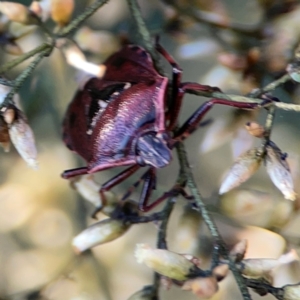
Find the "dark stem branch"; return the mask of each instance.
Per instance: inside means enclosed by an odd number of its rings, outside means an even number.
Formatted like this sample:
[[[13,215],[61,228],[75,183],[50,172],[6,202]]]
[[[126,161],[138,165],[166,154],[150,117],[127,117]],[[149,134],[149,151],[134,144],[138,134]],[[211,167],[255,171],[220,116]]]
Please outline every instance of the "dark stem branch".
[[[240,290],[242,294],[244,300],[252,300],[246,285],[244,279],[240,273],[231,257],[229,256],[227,248],[218,230],[216,225],[210,215],[207,209],[197,188],[192,171],[191,170],[187,159],[187,155],[183,144],[179,143],[176,147],[177,153],[182,171],[184,171],[187,181],[187,185],[189,188],[194,199],[196,205],[201,214],[203,219],[207,226],[215,242],[219,245],[222,256],[229,261],[229,266],[234,276]]]
[[[6,106],[11,102],[14,95],[14,94],[18,92],[24,82],[32,73],[40,62],[45,56],[49,55],[52,50],[52,48],[47,47],[46,49],[40,52],[40,53],[29,65],[14,81],[14,85],[10,92],[7,94],[2,104],[1,105],[2,107]]]

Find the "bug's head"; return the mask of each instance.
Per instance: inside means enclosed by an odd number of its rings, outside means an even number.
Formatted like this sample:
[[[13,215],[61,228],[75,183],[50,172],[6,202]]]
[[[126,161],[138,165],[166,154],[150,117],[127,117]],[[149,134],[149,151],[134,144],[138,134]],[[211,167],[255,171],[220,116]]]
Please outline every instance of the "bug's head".
[[[161,134],[157,134],[154,132],[150,132],[139,137],[137,143],[136,147],[137,161],[138,164],[143,166],[148,165],[152,166],[156,168],[160,168],[164,167],[168,165],[172,159],[172,155],[170,150],[167,144],[168,138],[166,135]]]

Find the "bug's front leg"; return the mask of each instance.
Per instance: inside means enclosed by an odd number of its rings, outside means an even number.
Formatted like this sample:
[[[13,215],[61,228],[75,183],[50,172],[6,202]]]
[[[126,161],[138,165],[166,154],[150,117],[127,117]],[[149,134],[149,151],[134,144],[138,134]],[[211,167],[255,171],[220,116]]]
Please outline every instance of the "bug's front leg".
[[[191,91],[208,92],[220,91],[220,89],[216,87],[212,87],[207,85],[203,85],[196,83],[181,84],[182,76],[182,70],[178,64],[170,54],[157,42],[156,47],[157,51],[169,62],[172,67],[172,87],[171,100],[168,106],[168,110],[166,118],[169,122],[167,125],[167,130],[172,131],[176,126],[181,107],[183,97],[186,92],[184,87],[187,86]]]
[[[106,205],[107,201],[105,194],[105,192],[106,192],[112,189],[112,188],[120,183],[125,180],[138,170],[139,170],[140,166],[138,165],[134,165],[126,169],[109,180],[102,185],[99,192],[101,197],[102,203],[101,207],[96,207],[96,208],[92,214],[92,218],[96,218],[96,214],[103,209],[104,206]]]
[[[214,98],[202,104],[191,116],[179,129],[178,132],[177,130],[173,139],[176,143],[182,141],[188,137],[192,132],[196,130],[199,124],[207,112],[216,104],[220,104],[237,108],[244,109],[254,109],[260,105],[256,103],[243,103],[231,101],[230,100],[220,99]]]

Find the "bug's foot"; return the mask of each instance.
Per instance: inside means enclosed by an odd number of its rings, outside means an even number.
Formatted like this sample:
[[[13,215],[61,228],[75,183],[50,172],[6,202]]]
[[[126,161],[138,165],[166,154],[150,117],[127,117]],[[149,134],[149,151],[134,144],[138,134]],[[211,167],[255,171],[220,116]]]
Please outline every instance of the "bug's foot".
[[[101,211],[103,207],[102,206],[100,207],[96,207],[92,214],[91,215],[92,218],[96,220],[98,220],[97,216],[98,212],[100,212]]]

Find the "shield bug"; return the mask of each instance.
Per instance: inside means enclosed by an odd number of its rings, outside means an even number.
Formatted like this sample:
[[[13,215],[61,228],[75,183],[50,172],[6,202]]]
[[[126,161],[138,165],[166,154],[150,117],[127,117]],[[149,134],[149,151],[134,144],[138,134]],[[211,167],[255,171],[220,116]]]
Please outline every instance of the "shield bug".
[[[142,167],[148,168],[141,178],[144,182],[139,203],[140,210],[147,211],[167,197],[167,193],[148,206],[148,201],[155,185],[156,169],[165,167],[172,161],[171,151],[175,144],[183,140],[197,128],[204,115],[215,103],[248,109],[254,109],[258,104],[248,103],[241,103],[220,99],[212,99],[202,104],[182,126],[174,133],[183,98],[185,93],[196,94],[200,92],[210,92],[220,89],[191,82],[181,83],[182,72],[175,60],[158,44],[157,51],[171,64],[173,71],[172,81],[158,73],[149,53],[138,45],[126,45],[119,51],[108,58],[104,64],[107,68],[103,78],[92,78],[85,84],[84,88],[78,91],[69,106],[64,119],[63,138],[67,147],[78,154],[87,162],[87,166],[74,169],[67,170],[62,174],[63,178],[70,178],[74,176],[93,173],[120,166],[130,166],[102,185],[99,193],[105,202],[104,192],[109,190],[130,176]]]

